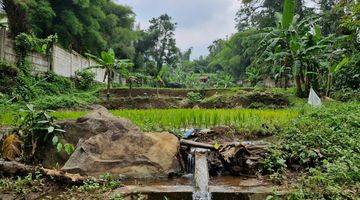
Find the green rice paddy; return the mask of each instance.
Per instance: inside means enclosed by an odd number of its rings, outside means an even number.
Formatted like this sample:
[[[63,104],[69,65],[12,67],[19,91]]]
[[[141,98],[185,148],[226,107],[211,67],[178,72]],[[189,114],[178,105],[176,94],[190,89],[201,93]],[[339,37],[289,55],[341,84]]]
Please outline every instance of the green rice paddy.
[[[281,126],[287,123],[298,115],[298,112],[291,110],[266,110],[244,109],[173,109],[163,110],[156,109],[152,110],[116,110],[111,112],[116,116],[123,117],[129,119],[145,130],[168,130],[174,128],[188,128],[192,127],[203,128],[207,128],[219,125],[224,125],[233,126],[236,128],[252,131],[260,128],[265,124],[269,126],[274,126],[276,125]]]
[[[260,109],[148,109],[146,110],[113,110],[111,111],[115,116],[127,118],[140,127],[145,131],[154,131],[169,130],[194,127],[199,128],[207,128],[220,125],[232,126],[238,129],[251,132],[261,130],[265,125],[270,128],[281,127],[288,123],[298,115],[298,111],[295,109],[284,109],[280,110],[264,109],[258,110]],[[51,113],[57,120],[74,119],[86,115],[87,111],[56,111]],[[7,112],[0,114],[0,124],[5,125],[11,125],[15,114],[16,113]]]

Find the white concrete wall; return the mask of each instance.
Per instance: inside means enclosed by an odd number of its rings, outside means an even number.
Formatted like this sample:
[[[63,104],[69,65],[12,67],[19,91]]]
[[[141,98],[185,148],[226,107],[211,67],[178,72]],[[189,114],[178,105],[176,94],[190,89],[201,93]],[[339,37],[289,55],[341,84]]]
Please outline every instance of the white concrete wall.
[[[46,56],[35,52],[31,53],[28,57],[28,59],[34,67],[34,72],[45,72],[51,70],[55,73],[62,76],[69,77],[73,77],[77,69],[84,69],[90,66],[97,65],[97,62],[91,59],[86,58],[74,51],[69,51],[64,49],[57,45],[54,45],[53,53],[52,58],[52,69],[50,69],[50,62]],[[13,47],[13,41],[8,35],[7,31],[4,29],[0,29],[0,59],[6,60],[8,62],[12,63],[16,63],[17,57]],[[103,69],[93,69],[95,76],[95,80],[99,82],[103,82],[103,78],[105,73]]]

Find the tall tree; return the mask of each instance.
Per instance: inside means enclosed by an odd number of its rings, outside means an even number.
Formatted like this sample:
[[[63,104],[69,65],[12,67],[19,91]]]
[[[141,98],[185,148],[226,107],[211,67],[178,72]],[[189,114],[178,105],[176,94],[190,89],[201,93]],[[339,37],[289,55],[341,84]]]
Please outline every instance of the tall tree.
[[[282,7],[284,0],[241,0],[240,8],[237,13],[235,18],[236,22],[236,26],[239,31],[254,28],[263,28],[276,26],[276,13],[282,12]],[[305,6],[304,0],[294,0],[297,5],[295,13],[302,19],[309,14],[314,13],[313,9]]]
[[[30,31],[30,27],[28,22],[29,16],[28,17],[29,8],[28,1],[12,0],[4,0],[0,2],[3,9],[6,13],[8,20],[10,31],[11,36],[14,38],[19,34],[23,32],[27,32],[26,33]]]
[[[179,50],[176,46],[175,34],[174,33],[177,24],[173,22],[171,17],[165,13],[159,17],[151,19],[150,22],[150,26],[148,30],[147,29],[148,34],[147,38],[151,44],[148,53],[151,58],[155,60],[157,68],[157,74],[161,69],[164,63],[170,66],[174,66],[177,62],[179,57]]]
[[[182,61],[190,61],[191,56],[193,49],[193,47],[190,47],[190,48],[183,52],[180,52],[180,56]]]
[[[116,54],[123,58],[131,58],[135,55],[135,50],[133,46],[133,41],[137,39],[138,35],[133,31],[135,19],[135,15],[130,7],[117,4],[110,0],[5,0],[1,2],[9,20],[10,29],[13,37],[22,32],[32,32],[39,37],[44,38],[50,35],[57,34],[61,45],[66,48],[73,49],[81,53],[90,53],[99,55],[101,51],[109,48],[113,48]]]

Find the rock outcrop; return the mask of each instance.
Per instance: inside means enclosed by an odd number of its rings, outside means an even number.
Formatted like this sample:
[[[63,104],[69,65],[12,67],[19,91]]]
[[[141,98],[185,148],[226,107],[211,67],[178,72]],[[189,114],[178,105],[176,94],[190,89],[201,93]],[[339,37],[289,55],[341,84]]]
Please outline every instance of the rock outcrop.
[[[61,126],[67,131],[65,141],[72,143],[78,140],[75,152],[71,156],[65,164],[62,169],[68,172],[75,173],[79,173],[83,175],[96,176],[106,173],[116,176],[130,177],[134,178],[157,177],[167,176],[170,173],[180,171],[177,156],[180,144],[178,138],[171,134],[166,132],[158,133],[144,133],[129,120],[115,117],[102,106],[89,114],[75,121],[70,121],[62,122]]]

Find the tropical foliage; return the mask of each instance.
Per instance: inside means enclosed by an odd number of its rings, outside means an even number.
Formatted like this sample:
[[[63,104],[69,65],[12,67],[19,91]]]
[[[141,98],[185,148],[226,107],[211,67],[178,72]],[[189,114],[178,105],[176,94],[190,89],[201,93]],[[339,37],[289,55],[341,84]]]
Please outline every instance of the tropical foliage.
[[[115,79],[117,74],[118,75],[124,75],[128,69],[133,64],[126,59],[121,60],[117,60],[115,57],[115,53],[113,49],[109,49],[107,52],[103,51],[100,58],[90,54],[86,54],[90,57],[96,60],[99,64],[99,65],[92,66],[87,69],[90,69],[97,68],[105,70],[103,82],[107,81],[107,97],[109,100],[110,94],[110,90],[111,84]],[[119,78],[118,81],[120,80]]]
[[[360,139],[357,133],[359,129],[359,106],[357,101],[353,103],[345,104],[335,103],[324,108],[312,109],[305,110],[302,115],[297,118],[281,135],[280,153],[277,153],[277,158],[286,161],[284,166],[298,170],[302,168],[307,172],[302,178],[301,184],[298,189],[293,192],[290,199],[358,199],[359,185],[359,166],[360,156],[358,147],[358,143]]]
[[[39,153],[44,153],[44,148],[48,147],[49,142],[53,144],[59,152],[64,150],[70,155],[74,149],[73,145],[68,144],[64,144],[59,141],[59,135],[63,134],[65,131],[60,128],[56,123],[55,125],[54,118],[45,111],[39,111],[34,109],[33,105],[28,104],[26,110],[22,110],[21,114],[19,114],[14,123],[18,126],[13,130],[11,135],[6,136],[3,142],[2,153],[3,157],[9,160],[14,160],[19,157],[24,161],[30,163],[36,163]]]
[[[359,50],[359,32],[357,15],[359,11],[355,0],[347,2],[339,1],[322,1],[318,2],[319,9],[317,13],[314,7],[309,7],[301,1],[289,0],[281,1],[244,1],[237,15],[239,32],[228,39],[217,40],[209,47],[210,53],[206,60],[207,69],[213,71],[223,71],[232,75],[235,80],[248,80],[253,86],[269,78],[275,81],[276,85],[283,87],[296,86],[298,96],[303,97],[309,95],[309,89],[312,87],[321,94],[328,96],[338,88],[332,85],[340,75],[340,70],[343,74],[346,66],[348,72],[347,77],[358,77],[355,65],[348,65],[347,61],[354,60]]]

